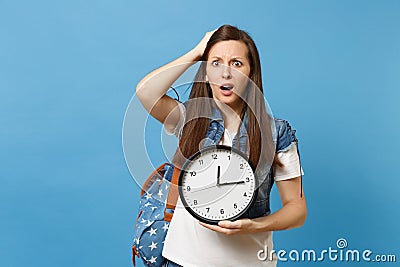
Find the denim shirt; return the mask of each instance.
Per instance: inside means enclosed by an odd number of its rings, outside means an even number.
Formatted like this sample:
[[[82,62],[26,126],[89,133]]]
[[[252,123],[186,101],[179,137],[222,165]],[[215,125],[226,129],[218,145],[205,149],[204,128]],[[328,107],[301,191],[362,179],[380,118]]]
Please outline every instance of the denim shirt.
[[[255,218],[265,216],[270,214],[270,194],[274,181],[273,167],[266,166],[260,169],[262,170],[255,172],[260,182],[256,199],[252,206],[242,215],[242,218]],[[295,135],[296,130],[292,130],[291,127],[287,121],[282,119],[274,118],[275,130],[272,131],[272,136],[276,152],[282,152],[288,150],[293,145],[297,145],[298,141]],[[203,144],[203,147],[214,145],[217,145],[220,141],[224,133],[224,123],[222,115],[218,108],[214,108],[213,111],[212,118],[210,118],[210,125]],[[234,148],[239,140],[239,149],[247,155],[248,155],[247,136],[247,113],[245,114],[239,130],[239,135],[235,135],[232,145]]]

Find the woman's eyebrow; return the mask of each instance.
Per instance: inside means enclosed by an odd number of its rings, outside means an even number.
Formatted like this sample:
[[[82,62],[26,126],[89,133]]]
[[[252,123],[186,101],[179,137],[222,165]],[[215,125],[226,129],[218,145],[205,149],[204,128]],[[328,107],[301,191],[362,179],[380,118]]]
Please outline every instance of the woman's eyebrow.
[[[245,58],[240,56],[234,56],[229,59],[231,60],[240,59],[241,60],[245,60]],[[220,56],[211,56],[211,58],[222,59],[224,59]]]
[[[238,56],[239,57],[232,57],[232,59],[235,59],[246,60],[246,58]]]

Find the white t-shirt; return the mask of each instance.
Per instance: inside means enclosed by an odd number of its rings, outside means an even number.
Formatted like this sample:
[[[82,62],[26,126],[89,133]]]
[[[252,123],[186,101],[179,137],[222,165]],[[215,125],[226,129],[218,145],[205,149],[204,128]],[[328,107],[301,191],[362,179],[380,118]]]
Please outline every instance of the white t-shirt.
[[[268,254],[266,260],[260,260],[258,255],[265,258],[265,254],[259,254],[261,249],[268,253],[273,249],[272,232],[266,232],[242,235],[236,235],[228,236],[203,227],[198,222],[184,207],[179,197],[176,207],[164,244],[162,255],[168,259],[176,263],[185,267],[195,267],[202,266],[213,267],[230,266],[234,267],[245,266],[256,266],[275,267],[277,260],[275,254],[271,262]],[[292,145],[288,150],[278,153],[278,157],[285,167],[275,168],[275,181],[284,180],[300,176],[299,170],[300,168],[296,146]],[[230,133],[225,129],[223,141],[220,144],[231,146],[235,133]],[[167,131],[171,133],[177,131]],[[304,174],[303,170],[300,171]]]

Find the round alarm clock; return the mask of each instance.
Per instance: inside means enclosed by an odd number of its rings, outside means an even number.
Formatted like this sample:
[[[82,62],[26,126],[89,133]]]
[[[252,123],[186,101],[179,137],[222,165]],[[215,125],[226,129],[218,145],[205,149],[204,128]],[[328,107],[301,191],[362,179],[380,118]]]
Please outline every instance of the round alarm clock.
[[[188,212],[193,216],[199,220],[211,224],[216,224],[222,220],[234,220],[241,216],[252,204],[256,200],[258,183],[254,173],[254,169],[248,160],[245,154],[238,150],[231,147],[220,145],[205,147],[187,159],[182,167],[179,178],[179,194],[183,204]]]

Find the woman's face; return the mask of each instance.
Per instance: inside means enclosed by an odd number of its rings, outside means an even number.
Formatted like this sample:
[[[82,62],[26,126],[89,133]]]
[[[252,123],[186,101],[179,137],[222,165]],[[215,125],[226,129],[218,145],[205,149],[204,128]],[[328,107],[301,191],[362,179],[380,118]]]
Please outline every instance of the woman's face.
[[[242,107],[242,98],[245,98],[247,84],[249,80],[250,68],[250,63],[248,57],[248,48],[242,41],[230,40],[228,41],[221,41],[215,44],[211,49],[208,56],[206,71],[206,78],[209,82],[212,89],[213,97],[214,99],[226,104],[236,111]]]

